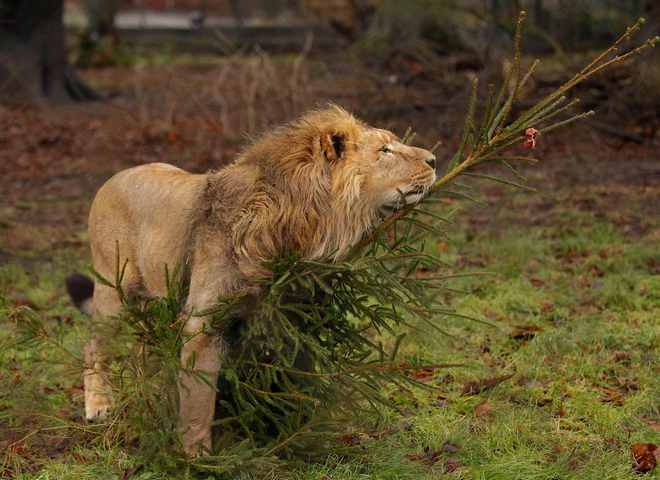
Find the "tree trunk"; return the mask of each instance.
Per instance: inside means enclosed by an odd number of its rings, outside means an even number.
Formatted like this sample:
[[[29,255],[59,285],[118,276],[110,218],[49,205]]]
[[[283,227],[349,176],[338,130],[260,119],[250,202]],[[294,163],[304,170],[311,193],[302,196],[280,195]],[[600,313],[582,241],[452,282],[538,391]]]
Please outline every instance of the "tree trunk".
[[[63,21],[63,0],[0,0],[0,95],[14,99],[25,96],[35,100],[45,100],[57,102],[96,100],[100,99],[99,95],[79,79],[74,69],[68,62]]]

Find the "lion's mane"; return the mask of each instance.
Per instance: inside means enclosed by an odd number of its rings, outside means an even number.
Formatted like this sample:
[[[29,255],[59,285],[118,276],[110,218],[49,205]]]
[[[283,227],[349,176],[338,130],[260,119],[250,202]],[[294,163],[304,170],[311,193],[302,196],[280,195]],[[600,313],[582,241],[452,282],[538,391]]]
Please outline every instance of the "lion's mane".
[[[347,160],[355,150],[360,130],[368,127],[337,105],[323,109],[310,112],[301,118],[266,134],[248,147],[233,164],[209,176],[206,198],[206,215],[222,225],[222,231],[231,232],[231,245],[240,268],[245,274],[264,273],[261,266],[264,262],[289,252],[298,252],[308,259],[340,259],[379,218],[360,193],[364,185],[363,175]]]

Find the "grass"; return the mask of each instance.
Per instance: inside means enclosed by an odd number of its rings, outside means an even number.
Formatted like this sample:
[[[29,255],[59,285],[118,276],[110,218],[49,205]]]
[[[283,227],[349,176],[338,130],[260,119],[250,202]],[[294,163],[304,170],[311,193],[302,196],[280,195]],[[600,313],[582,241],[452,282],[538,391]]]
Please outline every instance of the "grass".
[[[460,311],[486,319],[492,326],[454,318],[446,320],[445,329],[451,336],[410,334],[401,351],[405,358],[465,364],[464,367],[417,373],[433,389],[408,395],[394,389],[388,393],[402,413],[384,412],[382,419],[365,419],[347,427],[341,443],[352,445],[355,455],[343,456],[330,448],[328,457],[316,463],[300,463],[264,476],[237,472],[236,478],[288,478],[304,480],[393,479],[639,479],[631,468],[630,445],[637,442],[660,443],[660,321],[660,277],[657,272],[657,224],[633,237],[613,218],[569,201],[575,190],[555,189],[538,195],[506,192],[506,208],[484,207],[464,213],[448,237],[428,246],[461,271],[488,270],[496,275],[455,280],[453,287],[472,290],[470,294],[448,294],[448,299]],[[63,293],[63,278],[86,262],[75,251],[59,250],[52,261],[41,263],[9,263],[0,268],[0,476],[21,479],[124,479],[197,478],[194,472],[168,473],[168,465],[148,463],[131,439],[106,438],[100,428],[82,423],[81,346],[86,334],[86,320],[70,306]],[[71,355],[46,341],[21,343],[10,314],[19,304],[28,305],[45,321],[50,336],[60,336]],[[510,374],[514,376],[475,394],[463,394],[469,382],[484,388],[486,380]],[[552,204],[548,210],[532,208],[540,201]],[[658,469],[643,478],[660,478]]]

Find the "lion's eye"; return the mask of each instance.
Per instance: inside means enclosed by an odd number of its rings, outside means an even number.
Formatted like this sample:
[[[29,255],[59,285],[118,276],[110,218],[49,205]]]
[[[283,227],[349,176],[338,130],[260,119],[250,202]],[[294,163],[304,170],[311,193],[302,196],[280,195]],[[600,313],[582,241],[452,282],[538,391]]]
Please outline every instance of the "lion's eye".
[[[386,153],[391,153],[394,151],[387,145],[385,145],[380,148],[380,150],[381,152]]]

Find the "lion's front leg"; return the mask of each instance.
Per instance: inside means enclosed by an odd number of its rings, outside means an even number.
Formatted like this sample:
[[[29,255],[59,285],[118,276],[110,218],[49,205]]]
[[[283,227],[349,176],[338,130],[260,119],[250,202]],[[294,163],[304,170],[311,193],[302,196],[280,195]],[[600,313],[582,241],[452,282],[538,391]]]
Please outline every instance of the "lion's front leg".
[[[214,417],[216,398],[216,389],[223,351],[222,339],[216,335],[200,332],[193,332],[193,336],[183,345],[181,357],[182,370],[179,376],[179,426],[184,449],[188,455],[195,455],[211,449],[211,428]]]
[[[217,257],[217,251],[224,252],[211,242],[199,242],[191,267],[190,287],[185,312],[190,315],[187,321],[184,332],[188,338],[183,347],[181,356],[182,370],[179,376],[179,426],[184,449],[188,455],[195,455],[205,450],[211,450],[211,429],[214,418],[219,371],[226,348],[220,333],[211,328],[209,317],[200,316],[200,312],[206,311],[217,304],[218,300],[238,291],[242,286],[238,272],[234,270],[232,262],[224,256]]]

